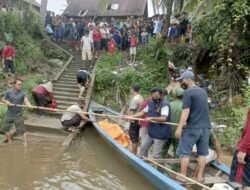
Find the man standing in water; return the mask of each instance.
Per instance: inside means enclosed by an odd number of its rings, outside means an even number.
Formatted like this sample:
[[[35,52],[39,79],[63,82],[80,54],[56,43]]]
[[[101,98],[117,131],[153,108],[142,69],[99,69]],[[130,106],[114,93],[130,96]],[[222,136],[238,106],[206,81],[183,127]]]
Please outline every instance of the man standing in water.
[[[2,98],[2,102],[8,105],[8,110],[5,115],[3,121],[2,127],[2,131],[4,132],[7,139],[9,143],[12,143],[11,136],[9,132],[10,128],[13,122],[15,125],[17,134],[22,134],[24,139],[24,146],[27,146],[27,135],[24,123],[24,121],[21,107],[14,106],[10,106],[10,104],[21,105],[24,103],[30,108],[33,108],[26,95],[22,90],[22,80],[18,79],[14,81],[14,88],[6,92],[4,98]]]
[[[209,116],[208,103],[207,104],[208,97],[206,91],[195,84],[195,78],[193,72],[189,71],[185,71],[178,80],[182,80],[182,86],[187,89],[184,93],[183,100],[183,108],[180,121],[175,133],[176,138],[180,139],[178,148],[177,149],[177,153],[181,158],[181,174],[185,176],[187,175],[187,169],[189,164],[190,156],[192,152],[193,147],[196,143],[198,158],[198,165],[199,169],[197,177],[197,181],[201,182],[204,181],[203,174],[206,163],[206,157],[208,154],[209,137],[211,125]],[[177,177],[177,180],[185,182],[185,178]]]

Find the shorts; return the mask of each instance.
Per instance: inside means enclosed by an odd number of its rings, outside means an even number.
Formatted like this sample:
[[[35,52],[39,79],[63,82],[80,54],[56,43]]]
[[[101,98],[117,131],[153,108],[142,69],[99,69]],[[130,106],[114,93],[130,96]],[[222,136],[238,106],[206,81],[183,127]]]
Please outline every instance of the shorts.
[[[245,160],[246,164],[239,164],[237,159],[237,155],[238,151],[235,151],[232,162],[230,174],[229,179],[229,181],[233,182],[237,182],[238,183],[243,185],[241,186],[250,187],[250,155],[246,155],[246,156]]]
[[[98,41],[94,41],[94,47],[95,51],[99,51],[100,49],[100,42]]]
[[[16,72],[16,70],[14,64],[12,60],[5,59],[4,63],[5,67],[4,70],[7,74],[8,73],[10,69],[11,73],[15,74]]]
[[[136,47],[130,47],[130,54],[133,55],[131,54],[136,55]]]
[[[137,144],[139,141],[139,136],[140,126],[138,121],[134,121],[136,122],[130,122],[129,131],[129,135],[130,139],[133,144]]]
[[[189,156],[192,154],[192,150],[195,144],[196,144],[198,157],[199,156],[207,156],[208,154],[209,142],[210,130],[206,128],[207,129],[184,129],[181,136],[177,150],[177,154],[182,157],[183,156]]]
[[[82,50],[82,60],[84,61],[88,60],[91,61],[92,59],[92,51],[90,50]]]
[[[6,113],[4,118],[3,121],[2,127],[1,131],[5,133],[8,132],[9,132],[10,128],[13,122],[15,125],[17,134],[23,135],[26,131],[25,125],[24,124],[24,120],[22,115],[16,116],[17,115],[12,116],[11,114],[7,113]]]
[[[82,120],[80,115],[78,114],[77,114],[70,120],[66,120],[61,122],[62,125],[66,128],[72,127],[72,126],[76,127],[80,126],[81,120]]]
[[[87,81],[87,77],[88,77],[86,73],[85,72],[81,72],[77,74],[77,83],[83,85],[81,86],[85,86],[85,85]]]

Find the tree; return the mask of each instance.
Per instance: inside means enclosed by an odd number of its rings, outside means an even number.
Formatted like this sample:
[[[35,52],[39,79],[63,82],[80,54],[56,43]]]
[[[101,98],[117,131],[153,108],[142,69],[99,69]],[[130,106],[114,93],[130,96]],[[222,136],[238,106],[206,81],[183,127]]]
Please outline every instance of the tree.
[[[171,18],[173,5],[174,4],[174,0],[164,0],[164,2],[167,8],[166,21],[166,27],[168,28],[169,27]]]

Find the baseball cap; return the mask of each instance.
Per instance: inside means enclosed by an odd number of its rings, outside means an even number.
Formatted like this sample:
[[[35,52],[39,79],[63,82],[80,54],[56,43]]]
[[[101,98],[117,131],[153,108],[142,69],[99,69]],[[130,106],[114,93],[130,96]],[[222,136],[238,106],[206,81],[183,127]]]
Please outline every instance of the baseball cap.
[[[181,77],[175,79],[178,81],[178,80],[187,79],[189,78],[194,79],[195,77],[193,72],[191,71],[186,71],[182,73]]]

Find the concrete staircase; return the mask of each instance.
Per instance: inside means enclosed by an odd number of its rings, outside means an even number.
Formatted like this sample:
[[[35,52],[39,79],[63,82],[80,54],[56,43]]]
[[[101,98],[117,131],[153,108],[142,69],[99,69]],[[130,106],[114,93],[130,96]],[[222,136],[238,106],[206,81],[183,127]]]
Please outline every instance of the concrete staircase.
[[[79,93],[79,88],[77,84],[76,76],[77,72],[80,68],[86,68],[90,70],[90,73],[93,67],[93,65],[88,63],[84,63],[81,59],[81,53],[79,52],[70,52],[74,57],[72,61],[69,65],[63,72],[58,81],[53,82],[53,89],[55,96],[55,98],[58,104],[58,109],[66,109],[71,105],[75,104],[77,102]],[[85,90],[85,94],[86,92],[88,90]]]
[[[76,103],[78,99],[79,93],[79,88],[77,82],[76,76],[77,72],[80,68],[85,68],[94,73],[94,63],[84,63],[81,59],[81,52],[71,51],[69,55],[69,59],[60,72],[59,72],[54,76],[53,87],[53,91],[55,95],[55,98],[58,104],[58,109],[66,110],[70,106]],[[39,133],[40,136],[46,136],[46,133],[60,135],[64,136],[64,140],[62,144],[64,146],[68,146],[74,138],[74,135],[70,134],[62,129],[61,121],[59,117],[61,118],[62,112],[51,112],[47,112],[47,119],[40,118],[35,114],[29,114],[28,118],[24,121],[28,132],[33,134],[34,133]],[[84,96],[87,103],[88,103],[91,97],[92,89],[94,84],[94,80],[92,80],[88,88],[86,88]],[[69,49],[65,44],[61,44],[61,47],[65,49]],[[87,111],[87,107],[86,107],[84,111]]]

